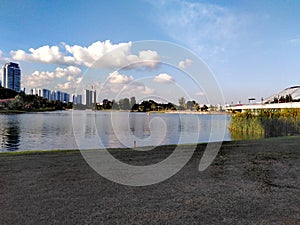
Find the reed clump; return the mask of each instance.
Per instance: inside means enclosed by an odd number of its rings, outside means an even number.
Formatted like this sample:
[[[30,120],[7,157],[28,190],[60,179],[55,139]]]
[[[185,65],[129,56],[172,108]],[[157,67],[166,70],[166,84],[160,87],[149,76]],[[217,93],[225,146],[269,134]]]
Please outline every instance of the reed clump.
[[[231,121],[229,127],[231,134],[233,139],[248,139],[268,137],[276,137],[281,136],[296,135],[300,134],[300,109],[283,109],[281,110],[266,110],[248,111],[241,113],[236,113],[232,115]]]

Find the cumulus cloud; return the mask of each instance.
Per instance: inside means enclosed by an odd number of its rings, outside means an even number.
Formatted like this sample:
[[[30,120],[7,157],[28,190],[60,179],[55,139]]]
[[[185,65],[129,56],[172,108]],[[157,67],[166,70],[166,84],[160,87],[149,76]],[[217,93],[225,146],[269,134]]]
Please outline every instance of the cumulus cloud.
[[[65,55],[61,52],[58,46],[52,46],[46,45],[36,49],[32,48],[29,49],[29,53],[27,53],[23,50],[11,51],[10,54],[11,54],[13,59],[16,60],[31,62],[39,62],[43,63],[56,64],[67,65],[76,64],[74,57]]]
[[[130,82],[131,80],[132,82],[134,78],[132,76],[128,76],[121,74],[117,71],[113,71],[115,72],[110,73],[108,77],[108,82],[112,84],[126,84]]]
[[[144,50],[140,51],[136,54],[132,54],[132,42],[114,44],[107,40],[103,42],[98,41],[91,44],[90,46],[86,47],[78,45],[69,45],[65,43],[62,43],[63,49],[61,49],[57,46],[52,46],[46,45],[36,49],[30,48],[28,53],[23,50],[10,51],[10,53],[13,59],[16,60],[31,62],[35,62],[51,64],[66,65],[82,65],[87,67],[102,68],[114,68],[131,67],[141,67],[154,68],[158,65],[160,57],[156,51],[148,50]]]
[[[104,42],[98,41],[87,47],[84,47],[76,45],[73,46],[65,45],[66,50],[73,55],[76,61],[81,63],[88,67],[102,68],[106,68],[139,67],[147,67],[154,68],[158,65],[159,56],[156,51],[148,50],[139,51],[138,55],[131,54],[132,42],[125,43],[113,44],[108,40]]]
[[[178,67],[181,69],[184,69],[191,65],[192,65],[193,61],[190,59],[186,58],[185,60],[181,61],[178,63]]]
[[[127,91],[129,94],[130,95],[134,96],[135,94],[146,95],[146,96],[155,93],[155,91],[154,89],[147,86],[141,82],[133,82],[129,84],[131,85],[127,85],[124,87],[124,91]]]
[[[113,77],[118,77],[120,82],[110,82],[102,83],[100,82],[94,83],[94,87],[96,87],[97,91],[98,94],[102,96],[102,98],[114,99],[118,99],[131,96],[136,96],[134,97],[143,96],[147,96],[152,94],[156,92],[155,91],[154,89],[149,87],[145,84],[143,82],[135,81],[133,77],[129,76],[121,75],[120,77],[120,74],[114,73]]]
[[[162,73],[160,74],[156,76],[155,75],[154,81],[158,83],[171,83],[175,81],[173,77],[168,74],[164,73]]]
[[[62,90],[68,90],[74,87],[72,86],[71,82],[66,82],[62,84],[57,84],[56,88],[57,86],[57,89]]]
[[[65,84],[64,86],[60,86],[64,89],[71,88],[71,86],[72,82],[76,82],[80,78],[81,74],[81,69],[77,67],[73,66],[69,66],[65,68],[62,68],[58,67],[53,71],[35,71],[31,74],[26,76],[22,76],[22,86],[27,88],[31,88],[46,87],[52,83],[61,81],[61,79],[65,78],[67,79],[69,84]]]
[[[0,50],[0,62],[3,64],[7,62],[12,61],[10,58],[4,56],[4,54],[2,50]]]

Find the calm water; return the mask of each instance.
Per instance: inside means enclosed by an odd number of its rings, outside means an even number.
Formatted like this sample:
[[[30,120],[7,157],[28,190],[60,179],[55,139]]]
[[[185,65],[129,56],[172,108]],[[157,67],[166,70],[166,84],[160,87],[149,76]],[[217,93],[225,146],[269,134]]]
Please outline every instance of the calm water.
[[[217,115],[165,114],[155,113],[148,115],[144,113],[111,112],[97,112],[79,111],[62,111],[38,113],[16,114],[10,115],[0,114],[0,151],[37,150],[67,149],[88,148],[104,148],[151,146],[173,144],[193,143],[213,141],[219,140],[219,136],[223,134],[222,129],[225,123],[229,122],[231,116],[225,115]],[[229,131],[225,129],[224,140],[231,140]],[[218,137],[210,137],[212,130]]]

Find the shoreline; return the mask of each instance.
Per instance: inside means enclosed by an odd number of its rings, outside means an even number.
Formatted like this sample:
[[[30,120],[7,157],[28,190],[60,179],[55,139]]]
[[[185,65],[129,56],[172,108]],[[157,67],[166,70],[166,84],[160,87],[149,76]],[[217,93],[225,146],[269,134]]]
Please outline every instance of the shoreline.
[[[78,149],[42,149],[32,150],[28,149],[30,150],[26,150],[6,151],[0,152],[0,156],[6,154],[10,155],[35,154],[41,154],[50,152],[57,153],[79,152],[82,150]],[[164,149],[169,148],[173,148],[174,146],[179,147],[183,147],[185,148],[191,146],[205,146],[210,142],[202,142],[200,143],[179,144],[174,144],[155,146],[143,146],[134,148],[134,150],[145,151],[145,149],[154,148],[159,148]],[[222,141],[222,145],[225,144],[236,144],[240,142],[251,142],[266,139],[291,138],[296,137],[298,136],[287,136],[285,137],[274,137],[258,139],[240,140],[236,140]],[[104,148],[102,149],[83,149],[83,151],[86,150],[97,150],[102,151],[100,150],[118,151],[122,151],[133,150],[133,148]]]
[[[54,153],[74,153],[86,150],[88,151],[91,150],[96,150],[103,151],[101,150],[116,151],[133,151],[131,150],[145,151],[145,149],[153,148],[160,149],[164,149],[178,147],[187,148],[190,146],[194,147],[195,146],[205,146],[210,142],[202,142],[200,143],[178,144],[163,145],[157,146],[144,146],[133,148],[114,148],[92,149],[81,149],[83,150],[77,149],[47,149],[27,150],[5,151],[1,152],[0,150],[0,156],[3,155],[28,155],[33,154]],[[272,137],[255,139],[241,140],[236,140],[222,141],[222,145],[228,145],[232,144],[233,145],[241,143],[245,143],[250,144],[256,142],[274,140],[298,139],[299,139],[300,142],[300,135],[292,135],[294,136],[290,136]],[[211,142],[209,143],[213,143],[215,142]]]

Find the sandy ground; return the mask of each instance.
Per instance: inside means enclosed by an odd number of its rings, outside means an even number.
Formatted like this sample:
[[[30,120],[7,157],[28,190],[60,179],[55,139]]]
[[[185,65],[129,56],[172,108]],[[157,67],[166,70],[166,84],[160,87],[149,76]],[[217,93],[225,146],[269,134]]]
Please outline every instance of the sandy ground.
[[[300,138],[296,137],[267,139],[258,141],[244,141],[224,143],[217,157],[211,166],[203,172],[198,172],[198,167],[205,145],[199,145],[193,157],[181,171],[166,181],[154,185],[143,187],[135,187],[125,186],[111,182],[99,175],[89,167],[79,152],[52,152],[28,154],[0,154],[0,224],[300,224]],[[127,153],[116,150],[114,153],[117,158],[136,164],[156,162],[164,158],[172,151],[172,147],[165,147],[151,152]]]

